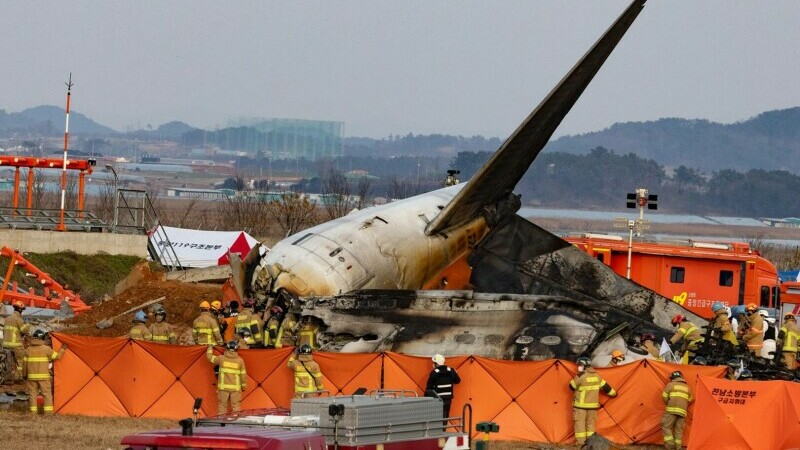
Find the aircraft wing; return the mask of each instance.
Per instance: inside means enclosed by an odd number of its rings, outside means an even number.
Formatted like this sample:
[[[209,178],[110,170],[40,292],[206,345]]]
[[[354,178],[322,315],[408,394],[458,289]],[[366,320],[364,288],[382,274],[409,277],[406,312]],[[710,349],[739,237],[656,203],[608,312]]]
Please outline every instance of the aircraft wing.
[[[508,196],[553,134],[555,130],[574,104],[641,11],[647,0],[634,0],[606,32],[503,144],[500,148],[466,185],[426,227],[426,234],[431,235],[465,223],[477,217],[484,207],[493,205]]]

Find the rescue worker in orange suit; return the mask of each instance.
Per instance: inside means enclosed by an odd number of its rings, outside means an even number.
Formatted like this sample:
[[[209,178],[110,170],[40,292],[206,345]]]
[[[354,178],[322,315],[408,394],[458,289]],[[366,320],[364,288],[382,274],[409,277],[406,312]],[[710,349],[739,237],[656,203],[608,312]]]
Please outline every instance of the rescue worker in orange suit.
[[[313,359],[312,355],[313,351],[311,347],[307,345],[302,345],[296,351],[296,359],[294,353],[288,362],[288,367],[294,371],[294,377],[295,385],[294,390],[295,394],[295,398],[302,398],[317,391],[323,390],[323,379],[319,365]]]
[[[246,367],[244,361],[237,354],[237,345],[236,341],[229,341],[226,345],[226,349],[223,355],[217,356],[213,354],[213,347],[209,345],[207,349],[206,355],[210,363],[216,366],[219,366],[217,386],[218,398],[218,414],[221,415],[227,414],[229,405],[232,412],[239,412],[242,394],[247,388],[247,382]]]
[[[239,311],[239,302],[234,300],[227,304],[219,321],[223,337],[226,343],[227,342],[234,339],[236,334],[235,326]]]
[[[712,333],[722,339],[731,343],[734,347],[738,347],[738,341],[731,325],[725,305],[721,302],[715,302],[712,306],[712,311],[715,315],[715,317],[711,323]]]
[[[622,364],[625,359],[625,357],[623,353],[619,350],[615,350],[610,354],[611,358],[610,360],[609,367],[616,367]]]
[[[248,298],[243,301],[243,309],[236,318],[235,331],[238,335],[243,329],[248,329],[251,335],[247,338],[247,342],[250,347],[261,346],[261,340],[262,332],[259,320],[253,310],[254,305],[254,301]]]
[[[217,320],[210,314],[211,304],[207,301],[202,301],[199,306],[201,313],[193,322],[193,335],[195,343],[199,345],[213,345],[222,343],[222,338]]]
[[[51,377],[50,372],[50,363],[61,358],[67,349],[67,345],[64,343],[57,353],[49,346],[45,344],[44,339],[47,337],[43,331],[37,329],[33,334],[33,338],[25,352],[23,359],[23,373],[27,380],[30,410],[33,414],[38,412],[37,398],[40,392],[44,400],[43,409],[45,414],[54,414]]]
[[[660,361],[664,361],[660,354],[660,349],[654,345],[655,335],[651,333],[642,333],[640,340],[641,347],[645,349],[655,360]]]
[[[294,314],[292,313],[288,313],[283,320],[279,329],[277,338],[276,339],[275,348],[281,348],[285,346],[295,346],[297,327],[298,329],[298,323]]]
[[[140,310],[136,312],[132,320],[133,326],[129,332],[129,337],[134,340],[139,340],[152,341],[152,335],[149,328],[146,326],[147,318],[145,312]]]
[[[672,449],[679,450],[682,446],[682,439],[688,407],[693,400],[691,390],[684,379],[681,371],[674,371],[670,376],[670,381],[665,387],[662,393],[662,397],[666,405],[666,410],[661,422],[665,447],[668,450]]]
[[[276,305],[271,308],[269,317],[264,328],[264,333],[263,340],[265,348],[275,348],[277,343],[278,333],[280,328],[281,316],[283,311],[281,307]]]
[[[454,385],[459,384],[461,380],[455,369],[445,365],[445,358],[442,354],[437,354],[432,357],[433,368],[428,377],[426,387],[426,391],[433,391],[443,401],[443,418],[450,417],[450,408],[453,398]]]
[[[747,305],[746,310],[748,317],[749,326],[742,336],[743,340],[752,354],[757,357],[761,357],[761,350],[763,346],[764,330],[764,322],[763,318],[759,313],[757,305],[754,302]]]
[[[13,368],[13,378],[18,380],[22,378],[23,360],[25,352],[24,347],[23,336],[29,330],[29,325],[25,323],[22,317],[22,313],[25,309],[25,305],[20,301],[16,301],[12,303],[13,311],[11,315],[4,319],[3,334],[3,347],[11,350],[15,356],[16,362]]]
[[[152,341],[164,344],[177,344],[177,337],[173,326],[166,322],[166,309],[160,308],[155,311],[155,322],[150,327],[150,332],[152,336]]]
[[[578,446],[582,446],[588,438],[594,434],[597,412],[601,405],[599,401],[600,389],[610,397],[616,397],[617,393],[592,367],[588,357],[580,357],[577,361],[578,374],[569,382],[569,388],[574,391],[573,406],[574,433]]]
[[[791,371],[795,369],[798,348],[798,341],[800,337],[800,328],[798,327],[795,315],[791,313],[787,313],[784,317],[783,325],[780,329],[778,336],[778,346],[781,352],[782,363]]]
[[[681,314],[677,314],[673,318],[671,322],[677,329],[676,333],[671,337],[670,341],[672,344],[676,344],[683,339],[683,343],[680,352],[686,360],[686,353],[688,353],[688,360],[694,359],[694,354],[700,343],[704,341],[699,328],[690,322]]]

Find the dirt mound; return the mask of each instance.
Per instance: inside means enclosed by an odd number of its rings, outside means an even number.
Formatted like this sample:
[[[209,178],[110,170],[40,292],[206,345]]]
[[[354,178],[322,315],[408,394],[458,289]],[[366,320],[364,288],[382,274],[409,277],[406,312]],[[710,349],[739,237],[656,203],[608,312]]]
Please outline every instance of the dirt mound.
[[[91,310],[66,321],[62,332],[88,336],[125,336],[131,327],[134,313],[129,313],[113,320],[113,327],[98,330],[95,325],[100,319],[110,318],[146,302],[163,296],[167,299],[159,303],[168,311],[167,322],[176,326],[180,341],[185,341],[192,322],[198,316],[198,303],[204,300],[221,299],[221,285],[213,284],[193,284],[174,281],[164,281],[163,274],[151,272],[146,265],[140,265],[133,270],[140,272],[128,278],[137,280],[126,289],[109,300],[93,306]]]

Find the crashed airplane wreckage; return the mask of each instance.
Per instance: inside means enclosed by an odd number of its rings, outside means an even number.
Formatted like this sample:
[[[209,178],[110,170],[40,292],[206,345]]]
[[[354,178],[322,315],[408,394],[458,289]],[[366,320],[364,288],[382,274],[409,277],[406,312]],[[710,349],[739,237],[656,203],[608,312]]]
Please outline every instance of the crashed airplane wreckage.
[[[697,318],[668,299],[616,275],[611,269],[554,235],[515,214],[521,203],[513,189],[642,9],[646,0],[635,0],[469,182],[383,205],[367,208],[301,232],[280,241],[260,260],[256,248],[242,261],[232,257],[233,283],[240,296],[252,296],[263,302],[287,304],[315,326],[322,349],[348,351],[390,350],[414,354],[467,354],[512,359],[576,358],[579,354],[606,354],[611,345],[619,349],[633,333],[651,332],[659,336],[671,335],[670,317],[679,312],[693,319]]]

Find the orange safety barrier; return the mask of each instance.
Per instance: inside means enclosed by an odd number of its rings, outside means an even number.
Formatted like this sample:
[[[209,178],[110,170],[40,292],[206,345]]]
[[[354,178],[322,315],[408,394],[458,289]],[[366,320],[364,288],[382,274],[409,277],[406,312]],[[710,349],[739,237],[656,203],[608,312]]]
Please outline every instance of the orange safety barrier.
[[[681,370],[698,400],[690,406],[685,439],[692,448],[752,446],[760,439],[765,448],[784,448],[788,442],[800,443],[800,432],[784,424],[797,423],[800,407],[800,385],[783,382],[733,382],[717,379],[724,376],[725,367],[688,366],[643,360],[617,367],[597,369],[620,394],[615,398],[601,397],[602,407],[598,415],[597,432],[618,444],[662,444],[660,421],[665,409],[661,394],[672,370]],[[117,338],[95,338],[54,334],[54,346],[69,343],[69,350],[55,365],[55,408],[58,413],[110,416],[179,418],[189,416],[193,397],[203,397],[202,416],[216,412],[215,378],[202,346],[174,346]],[[455,389],[452,413],[457,416],[467,401],[473,405],[474,422],[490,420],[500,424],[498,439],[565,444],[574,443],[572,421],[572,394],[567,385],[577,370],[574,363],[555,360],[525,362],[497,360],[482,357],[461,356],[447,358],[448,365],[457,369],[462,381]],[[360,387],[371,389],[407,389],[422,394],[432,365],[429,358],[387,352],[370,354],[314,353],[324,376],[325,387],[332,394],[350,394]],[[286,367],[292,348],[272,350],[243,350],[239,352],[247,365],[248,387],[243,396],[243,408],[288,407],[293,393],[292,372]],[[740,390],[757,389],[758,393],[745,409],[721,403],[711,394],[718,388]],[[752,436],[750,425],[757,419],[759,423],[776,427],[772,438]],[[701,421],[704,426],[695,432],[692,427],[693,421]]]

